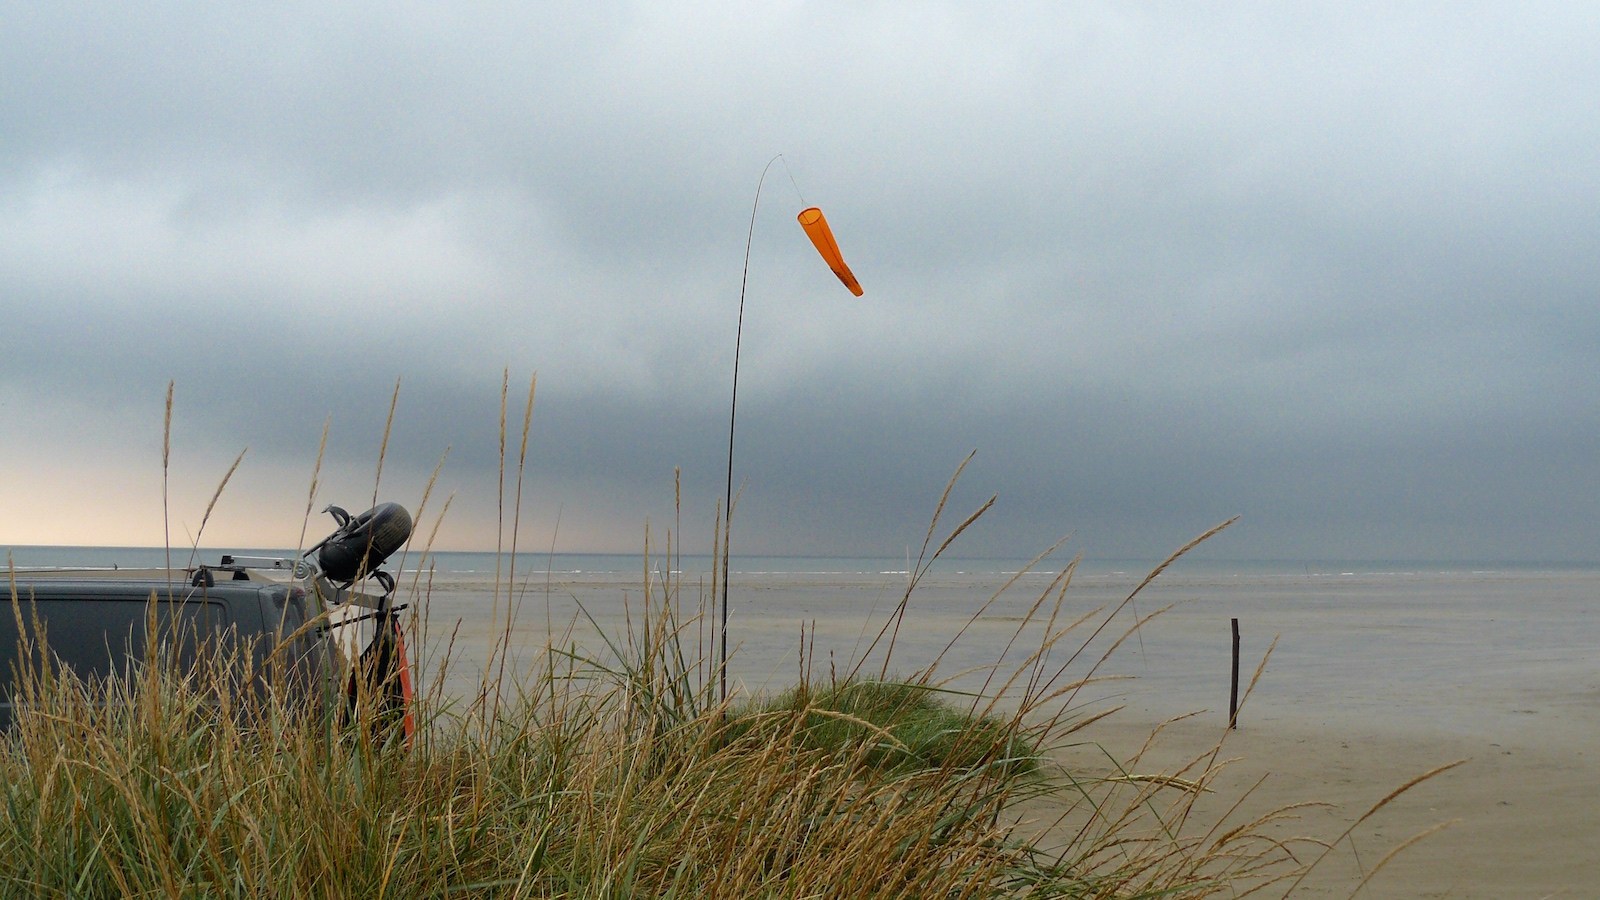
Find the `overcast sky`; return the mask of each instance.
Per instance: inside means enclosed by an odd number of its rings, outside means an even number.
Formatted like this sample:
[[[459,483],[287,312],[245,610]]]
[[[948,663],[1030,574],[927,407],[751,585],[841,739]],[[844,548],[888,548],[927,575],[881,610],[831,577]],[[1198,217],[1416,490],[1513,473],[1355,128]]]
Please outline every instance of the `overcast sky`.
[[[324,422],[331,422],[317,505],[367,506],[394,381],[402,384],[379,497],[411,506],[448,446],[431,510],[454,492],[438,546],[493,549],[501,374],[509,367],[514,456],[529,376],[538,371],[520,541],[545,550],[632,551],[673,523],[673,467],[681,467],[687,549],[706,550],[722,481],[739,280],[756,181],[774,153],[788,161],[769,173],[755,223],[741,374],[736,552],[899,555],[918,540],[947,477],[976,449],[955,497],[960,513],[998,493],[997,508],[960,548],[970,555],[1027,556],[1065,534],[1088,557],[1157,556],[1232,514],[1243,518],[1208,550],[1213,557],[1600,561],[1600,15],[1593,4],[950,4],[916,3],[77,4],[0,2],[0,544],[160,545],[162,398],[175,380],[171,502],[174,540],[188,541],[232,458],[249,449],[205,530],[206,545],[295,546]],[[846,293],[795,225],[802,199],[823,208],[866,296]]]

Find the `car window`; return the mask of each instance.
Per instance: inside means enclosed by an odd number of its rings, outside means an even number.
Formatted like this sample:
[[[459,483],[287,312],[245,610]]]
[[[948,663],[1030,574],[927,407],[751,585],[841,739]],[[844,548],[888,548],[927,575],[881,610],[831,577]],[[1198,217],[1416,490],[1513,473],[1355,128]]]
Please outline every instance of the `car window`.
[[[124,671],[129,658],[143,659],[147,646],[148,600],[87,598],[83,599],[42,599],[0,603],[0,682],[9,687],[15,683],[20,644],[18,616],[31,640],[38,641],[34,620],[41,624],[51,656],[84,678],[102,678],[114,671]],[[229,623],[225,604],[200,601],[177,602],[155,601],[157,633],[166,641],[176,639],[179,665],[186,667],[193,664],[196,646],[204,637],[222,635]]]

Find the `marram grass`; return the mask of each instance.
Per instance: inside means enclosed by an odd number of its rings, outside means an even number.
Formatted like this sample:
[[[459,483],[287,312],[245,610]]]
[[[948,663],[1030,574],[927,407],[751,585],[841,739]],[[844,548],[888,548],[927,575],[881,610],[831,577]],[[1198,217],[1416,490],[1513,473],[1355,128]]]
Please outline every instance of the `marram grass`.
[[[972,772],[987,766],[1003,767],[1007,779],[1038,770],[1037,750],[1017,730],[1019,722],[994,716],[976,716],[941,699],[945,692],[924,683],[897,680],[883,681],[852,680],[828,685],[799,685],[774,698],[736,711],[726,730],[740,737],[767,727],[795,728],[800,747],[851,759],[857,767],[902,775],[947,769]]]
[[[616,636],[603,660],[549,647],[536,666],[454,700],[434,691],[419,699],[422,728],[410,747],[363,710],[353,717],[288,706],[281,691],[238,691],[239,666],[225,660],[184,674],[155,656],[124,680],[96,686],[46,671],[23,677],[27,701],[0,747],[0,894],[47,897],[376,897],[1103,898],[1232,896],[1293,877],[1301,868],[1284,848],[1253,829],[1203,829],[1185,824],[1191,798],[1211,777],[1205,766],[1172,778],[1075,778],[1050,755],[1084,723],[1061,705],[1079,684],[1047,671],[1048,649],[1074,627],[1057,625],[1065,578],[1035,608],[1042,648],[1005,682],[1009,714],[987,700],[938,691],[930,669],[902,682],[855,677],[799,686],[769,701],[718,702],[708,660],[687,658],[679,635],[700,625],[664,591],[630,634]],[[1035,822],[1018,810],[1048,810]]]
[[[945,488],[904,598],[845,677],[799,684],[774,699],[719,699],[717,661],[700,640],[708,609],[684,614],[681,581],[651,579],[647,532],[643,616],[594,655],[549,643],[534,666],[506,668],[514,616],[497,568],[494,609],[507,617],[474,697],[449,696],[444,689],[452,655],[428,659],[426,617],[410,622],[426,687],[417,700],[418,735],[409,746],[364,697],[352,715],[341,703],[289,703],[279,667],[249,671],[250,654],[223,648],[182,670],[157,647],[123,679],[89,685],[46,667],[20,672],[15,728],[0,737],[0,898],[445,898],[1098,898],[1232,898],[1290,893],[1338,841],[1304,864],[1296,846],[1265,833],[1294,806],[1245,823],[1193,821],[1194,799],[1216,779],[1219,745],[1176,772],[1133,772],[1112,760],[1111,777],[1091,777],[1062,768],[1055,751],[1086,744],[1077,699],[1100,665],[1139,626],[1112,628],[1140,591],[1174,560],[1230,523],[1205,533],[1160,564],[1117,608],[1063,620],[1071,564],[1037,598],[1002,657],[1031,629],[1038,649],[1008,673],[997,662],[978,696],[944,691],[932,665],[899,682],[887,678],[900,625],[926,567],[995,502],[991,499],[927,554],[951,489]],[[1413,779],[1375,804],[1364,819],[1446,766]],[[163,451],[163,511],[172,405],[169,383]],[[513,565],[524,456],[519,456],[511,547]],[[412,615],[427,606],[427,587],[413,580]],[[305,511],[310,518],[322,460],[320,447]],[[715,551],[728,552],[720,506]],[[1015,578],[974,613],[973,622],[1016,582]],[[505,478],[503,390],[501,496]],[[534,401],[531,382],[522,450]]]

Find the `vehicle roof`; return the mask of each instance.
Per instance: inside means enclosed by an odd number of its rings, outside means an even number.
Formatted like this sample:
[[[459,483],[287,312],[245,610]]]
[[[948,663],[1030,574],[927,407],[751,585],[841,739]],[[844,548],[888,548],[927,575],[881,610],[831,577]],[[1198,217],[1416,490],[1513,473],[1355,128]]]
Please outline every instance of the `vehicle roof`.
[[[286,585],[270,582],[220,580],[210,587],[191,586],[185,579],[169,582],[164,579],[53,578],[19,578],[14,581],[18,600],[37,599],[108,599],[123,598],[144,600],[153,594],[161,599],[190,600],[216,599],[220,600],[256,598],[263,592],[275,589],[286,590]],[[0,588],[5,596],[10,593],[9,584]]]

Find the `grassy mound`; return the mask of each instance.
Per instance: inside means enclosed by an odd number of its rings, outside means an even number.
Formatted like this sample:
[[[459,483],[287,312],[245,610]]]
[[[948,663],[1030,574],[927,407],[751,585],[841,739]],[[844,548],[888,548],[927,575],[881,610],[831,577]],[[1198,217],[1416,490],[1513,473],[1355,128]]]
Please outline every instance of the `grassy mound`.
[[[284,690],[239,691],[252,677],[249,653],[179,671],[155,653],[124,679],[96,685],[48,672],[26,674],[14,728],[0,739],[0,878],[9,895],[50,897],[883,898],[1200,898],[1238,895],[1291,877],[1303,868],[1285,844],[1264,833],[1273,816],[1234,827],[1188,827],[1193,801],[1213,774],[1214,752],[1171,778],[1116,770],[1098,779],[1062,770],[1055,755],[1080,725],[1061,707],[1094,673],[1071,668],[1101,636],[1120,610],[1061,625],[1070,567],[1048,586],[1017,629],[1038,632],[1038,649],[998,684],[1007,716],[979,715],[941,699],[930,668],[903,682],[846,679],[823,686],[803,683],[767,702],[732,705],[720,698],[716,665],[687,651],[707,609],[685,611],[678,585],[646,576],[644,609],[595,656],[550,644],[532,667],[504,666],[511,625],[500,636],[475,695],[447,696],[442,659],[417,704],[418,734],[408,745],[365,700],[356,714],[286,702]],[[1050,659],[1053,645],[1084,622],[1095,630],[1065,662]],[[886,672],[904,601],[884,626]]]
[[[768,723],[783,723],[798,718],[796,740],[801,747],[852,761],[856,767],[900,775],[921,771],[971,772],[988,766],[1011,778],[1038,770],[1037,749],[1018,730],[1018,723],[964,711],[942,701],[939,689],[915,682],[851,680],[819,689],[799,685],[774,699],[739,710],[731,719],[730,733],[741,736]]]
[[[603,663],[570,651],[548,651],[538,671],[484,687],[474,698],[423,697],[419,712],[424,725],[412,745],[372,729],[373,715],[318,715],[213,679],[237,677],[237,665],[204,666],[187,674],[150,663],[128,680],[94,687],[64,676],[34,679],[13,730],[0,743],[0,880],[12,893],[53,897],[805,897],[944,898],[1218,896],[1293,868],[1280,846],[1247,830],[1182,837],[1183,803],[1155,802],[1176,789],[1160,781],[1074,778],[1047,765],[1050,728],[1026,725],[1029,702],[1010,720],[972,716],[937,699],[924,683],[846,682],[820,690],[803,685],[768,703],[732,708],[716,701],[704,661],[683,662],[675,613],[665,608],[644,631],[619,641]],[[1014,810],[1023,802],[1048,805],[1071,830],[1024,827]]]

